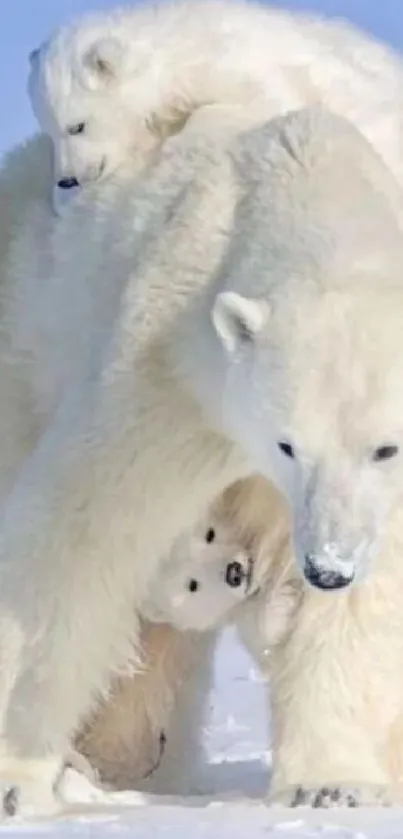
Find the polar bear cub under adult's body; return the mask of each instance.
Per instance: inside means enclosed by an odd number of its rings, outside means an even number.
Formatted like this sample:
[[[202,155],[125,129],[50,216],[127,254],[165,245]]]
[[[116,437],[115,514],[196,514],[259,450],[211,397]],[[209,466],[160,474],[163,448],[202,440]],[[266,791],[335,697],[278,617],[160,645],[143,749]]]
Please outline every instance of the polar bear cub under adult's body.
[[[350,120],[366,135],[403,184],[403,162],[401,157],[403,65],[397,53],[347,23],[288,13],[257,4],[228,0],[190,2],[177,1],[86,16],[57,30],[32,56],[29,88],[32,104],[42,130],[48,133],[55,145],[55,198],[57,208],[69,198],[73,187],[103,178],[129,157],[146,160],[164,138],[180,128],[193,111],[204,105],[236,106],[250,114],[252,107],[268,118],[298,107],[320,103]]]
[[[213,682],[214,653],[217,640],[217,631],[213,629],[200,632],[180,630],[168,623],[156,624],[141,620],[142,667],[135,673],[125,674],[112,679],[110,692],[106,698],[100,696],[75,735],[68,761],[80,771],[83,756],[97,783],[112,790],[126,790],[133,789],[162,794],[191,794],[197,792],[206,760],[203,745],[203,727],[207,716],[209,695]]]
[[[382,752],[403,705],[401,603],[395,601],[401,575],[399,507],[403,475],[399,446],[403,436],[401,404],[403,295],[401,273],[403,246],[398,223],[401,196],[393,179],[367,143],[347,122],[317,109],[307,109],[236,137],[226,129],[193,133],[191,126],[166,144],[156,166],[141,177],[128,164],[79,199],[66,216],[45,228],[40,214],[33,211],[10,251],[10,280],[2,317],[8,328],[1,336],[0,386],[11,396],[1,409],[7,416],[8,437],[1,437],[1,459],[10,447],[17,452],[14,480],[2,508],[0,570],[2,756],[0,766],[4,811],[53,808],[58,774],[71,737],[114,672],[126,666],[138,638],[132,608],[140,612],[167,546],[233,481],[258,469],[286,491],[291,502],[296,557],[308,581],[319,588],[346,587],[339,599],[315,594],[277,664],[274,687],[277,716],[274,791],[288,794],[294,783],[308,789],[354,782],[359,790],[391,783]],[[374,568],[364,587],[348,588],[369,573],[368,558],[374,556]],[[382,681],[372,676],[381,661]],[[364,632],[356,630],[357,609]],[[377,626],[375,642],[367,624]]]
[[[95,707],[75,739],[75,747],[89,762],[101,782],[120,789],[140,788],[152,792],[185,794],[197,790],[203,763],[202,736],[208,698],[212,682],[213,658],[219,633],[225,624],[233,623],[258,664],[268,675],[271,651],[290,632],[303,585],[291,556],[289,522],[285,502],[268,482],[256,475],[229,487],[194,526],[179,536],[150,588],[147,602],[142,608],[142,638],[144,670],[141,674],[123,676],[114,681],[110,697]]]

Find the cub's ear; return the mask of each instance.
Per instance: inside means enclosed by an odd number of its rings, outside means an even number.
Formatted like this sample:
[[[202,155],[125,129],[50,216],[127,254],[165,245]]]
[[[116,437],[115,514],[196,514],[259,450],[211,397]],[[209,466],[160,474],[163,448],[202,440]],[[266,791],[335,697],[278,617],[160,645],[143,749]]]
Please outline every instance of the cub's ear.
[[[93,43],[84,55],[82,61],[84,80],[88,88],[92,89],[96,89],[115,83],[124,76],[128,65],[128,51],[126,45],[122,41],[115,37],[104,37]]]
[[[270,311],[269,304],[262,300],[244,297],[234,292],[222,292],[216,296],[212,312],[212,321],[218,336],[226,350],[230,353],[234,353],[244,345],[252,342],[258,333],[262,330],[268,319]]]

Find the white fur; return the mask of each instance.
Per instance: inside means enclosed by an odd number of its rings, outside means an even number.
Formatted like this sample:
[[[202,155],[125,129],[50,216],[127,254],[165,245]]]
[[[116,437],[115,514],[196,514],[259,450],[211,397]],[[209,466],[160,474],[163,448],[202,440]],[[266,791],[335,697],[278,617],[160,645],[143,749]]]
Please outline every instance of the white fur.
[[[41,127],[53,139],[55,154],[55,180],[74,176],[82,185],[107,175],[129,156],[146,160],[166,136],[179,129],[191,113],[201,106],[217,104],[264,111],[268,117],[299,107],[320,103],[352,121],[368,138],[403,183],[403,165],[401,157],[403,64],[397,53],[347,23],[288,13],[240,0],[206,0],[192,2],[180,1],[89,15],[59,29],[31,55],[29,89],[32,105]],[[55,208],[60,212],[76,191],[54,188]],[[85,129],[79,134],[68,134],[82,123]]]
[[[402,62],[392,51],[347,25],[238,4],[216,3],[163,5],[152,18],[146,9],[93,18],[61,31],[36,56],[30,81],[32,102],[42,128],[52,136],[56,154],[56,175],[74,173],[83,183],[98,175],[100,162],[106,164],[101,175],[108,174],[128,155],[144,158],[195,109],[207,102],[241,105],[262,104],[268,116],[301,105],[319,101],[348,118],[366,135],[402,184]],[[284,465],[283,482],[296,505],[296,534],[301,566],[309,556],[322,583],[332,584],[337,577],[356,581],[367,572],[368,559],[379,550],[386,522],[395,503],[397,482],[389,479],[390,464],[371,470],[362,453],[359,486],[354,478],[356,466],[343,457],[332,433],[330,411],[326,433],[324,420],[311,417],[310,398],[315,404],[324,384],[313,376],[302,386],[296,384],[301,373],[297,365],[293,376],[287,368],[288,390],[301,394],[295,409],[295,428],[310,429],[310,440],[301,442],[302,463]],[[299,721],[290,727],[290,742],[277,751],[280,757],[275,777],[276,788],[310,777],[306,767],[316,767],[314,780],[357,778],[365,765],[368,777],[376,782],[386,777],[367,755],[372,746],[361,721],[358,745],[341,713],[339,743],[351,744],[357,759],[349,764],[342,748],[338,771],[323,758],[327,751],[311,737],[312,749],[301,748],[300,759],[294,759],[298,731],[305,723],[293,709],[289,717]],[[322,713],[316,706],[318,659],[315,637],[304,626],[297,638],[295,695],[298,703],[299,665],[313,688],[312,719],[322,735],[322,726],[317,721],[328,717],[328,708]],[[246,338],[252,300],[246,302],[239,323],[222,303],[235,295],[232,289],[219,298],[212,318],[227,349],[234,350],[238,337]],[[382,430],[399,439],[400,429],[389,432],[389,417],[372,419],[366,396],[362,393],[362,412],[368,427],[349,433],[364,442],[366,432],[369,449]],[[357,401],[357,391],[362,391],[362,373],[349,363],[356,349],[353,345],[338,362],[340,376],[351,380],[351,395],[347,397],[346,417],[351,417],[348,403]],[[347,310],[334,329],[327,364],[330,372],[334,362],[334,344],[344,347],[345,320],[354,319]],[[349,654],[341,642],[336,659],[336,682],[349,685]],[[390,658],[400,669],[400,644],[379,630],[379,653],[391,647]],[[378,299],[363,316],[373,322],[374,340],[368,339],[367,355],[378,338]],[[89,131],[74,138],[66,136],[66,125],[78,119],[88,121]],[[249,640],[256,638],[256,609],[241,629]],[[371,246],[367,257],[361,257],[364,273],[372,261],[381,272],[383,258],[376,257]],[[323,314],[318,309],[315,318],[327,320],[342,304],[337,295]],[[315,468],[330,440],[327,468]],[[392,425],[396,428],[395,394],[397,386],[392,383]],[[301,800],[318,801],[316,783]],[[369,786],[359,801],[379,800]],[[348,622],[340,626],[342,638],[349,637]],[[286,708],[289,686],[286,678],[282,704]],[[295,483],[306,491],[294,498]],[[371,661],[363,654],[364,666],[372,672]],[[340,655],[346,668],[340,680]],[[323,679],[330,696],[333,682]],[[356,522],[355,533],[348,532],[351,521]],[[285,672],[292,670],[285,654]],[[295,358],[300,351],[297,340],[294,346]],[[329,604],[329,622],[333,614],[333,604]],[[318,353],[314,346],[312,370]],[[355,687],[359,694],[361,671]],[[287,416],[281,435],[290,423]],[[401,324],[395,330],[398,342]],[[330,389],[334,373],[329,372]]]
[[[371,459],[375,448],[403,438],[401,398],[402,242],[397,220],[401,197],[391,176],[358,132],[345,121],[315,108],[276,120],[238,135],[226,120],[203,131],[192,123],[165,144],[159,160],[143,175],[129,162],[103,183],[83,192],[65,217],[53,220],[39,199],[8,249],[8,270],[4,277],[0,363],[0,387],[8,396],[2,406],[1,463],[5,462],[0,549],[0,608],[2,648],[0,705],[2,726],[1,788],[18,787],[20,812],[52,805],[51,781],[69,748],[69,740],[115,674],[125,667],[139,641],[132,609],[140,613],[168,545],[233,481],[258,469],[286,490],[291,501],[297,558],[329,541],[338,542],[340,555],[352,554],[364,541],[376,560],[367,583],[333,601],[325,596],[286,652],[274,686],[278,697],[275,789],[295,782],[356,779],[358,785],[387,782],[390,776],[380,768],[378,744],[384,744],[401,708],[401,608],[395,604],[401,565],[399,510],[403,477],[401,456],[381,464]],[[256,300],[271,313],[255,336],[238,328],[234,352],[223,345],[211,319],[216,302],[225,291]],[[372,662],[382,660],[382,692],[376,679],[368,689],[374,713],[362,717],[360,670],[352,661]],[[311,635],[324,608],[327,654],[315,654]],[[329,678],[333,671],[355,670],[348,702],[343,679]],[[354,597],[362,602],[364,634],[354,627]],[[381,581],[388,615],[368,595]],[[287,459],[277,445],[288,438],[295,445],[296,460]],[[380,628],[376,645],[369,639],[372,609]],[[39,146],[32,145],[21,155],[35,160]],[[362,555],[356,574],[369,571]],[[337,738],[336,748],[323,749],[323,742]]]

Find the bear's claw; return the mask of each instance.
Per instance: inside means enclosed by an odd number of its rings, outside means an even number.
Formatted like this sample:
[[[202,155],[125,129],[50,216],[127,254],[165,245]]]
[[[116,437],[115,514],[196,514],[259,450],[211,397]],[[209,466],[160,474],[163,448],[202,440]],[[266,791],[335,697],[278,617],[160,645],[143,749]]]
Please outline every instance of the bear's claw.
[[[4,815],[11,817],[15,816],[18,810],[18,791],[17,787],[10,787],[5,793],[3,797],[3,811]]]
[[[37,760],[23,760],[3,758],[0,762],[0,822],[17,816],[27,818],[53,814],[59,810],[62,803],[57,791],[57,785],[60,779],[60,760],[55,758],[45,758]]]
[[[273,795],[268,802],[270,806],[300,807],[325,808],[343,807],[352,808],[367,806],[385,807],[402,802],[402,790],[394,789],[387,786],[363,784],[355,786],[333,786],[311,787],[300,785],[290,787]]]
[[[317,790],[304,789],[301,785],[296,789],[294,798],[290,805],[291,807],[306,806],[310,806],[314,808],[328,808],[338,806],[346,806],[350,808],[359,807],[358,795],[352,790],[343,790],[339,787],[323,787]]]

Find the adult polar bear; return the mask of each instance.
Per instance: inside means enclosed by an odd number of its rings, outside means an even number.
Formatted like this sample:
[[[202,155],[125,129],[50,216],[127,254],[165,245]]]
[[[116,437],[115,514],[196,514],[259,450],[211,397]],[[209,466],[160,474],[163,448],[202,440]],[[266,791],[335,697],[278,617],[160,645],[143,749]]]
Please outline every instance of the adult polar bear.
[[[356,782],[358,801],[384,792],[392,776],[383,759],[392,726],[398,724],[402,700],[403,618],[398,590],[403,570],[399,555],[403,523],[399,515],[403,470],[398,448],[403,434],[401,341],[403,313],[402,263],[403,243],[398,223],[401,197],[393,179],[364,139],[345,120],[309,108],[230,139],[231,128],[192,132],[192,124],[166,145],[158,162],[142,177],[127,165],[80,197],[65,218],[53,222],[39,201],[10,247],[2,314],[0,385],[7,397],[2,406],[1,458],[9,461],[1,524],[0,569],[2,754],[0,772],[4,811],[35,812],[53,809],[60,765],[71,735],[114,670],[126,664],[136,642],[132,605],[139,607],[168,545],[229,482],[258,468],[287,491],[294,513],[297,557],[314,584],[347,582],[363,573],[389,518],[376,566],[366,585],[339,597],[306,597],[297,632],[276,663],[277,734],[274,792],[294,801],[293,784],[301,785],[316,803],[325,800],[322,785],[337,787],[338,801],[345,801],[346,785]],[[34,159],[35,148],[29,146],[21,157]],[[15,452],[14,475],[9,452]]]

